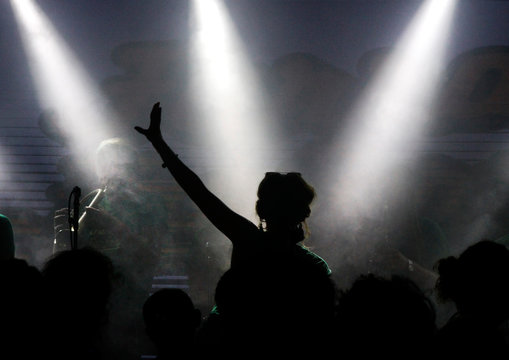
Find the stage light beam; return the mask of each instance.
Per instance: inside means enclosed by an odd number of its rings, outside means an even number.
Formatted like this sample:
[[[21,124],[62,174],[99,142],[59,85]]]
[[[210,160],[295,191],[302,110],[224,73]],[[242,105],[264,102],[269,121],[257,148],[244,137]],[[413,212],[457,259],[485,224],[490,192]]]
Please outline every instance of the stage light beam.
[[[271,163],[274,157],[271,149],[275,144],[275,129],[271,127],[271,120],[258,75],[247,55],[242,42],[238,35],[227,8],[221,0],[192,0],[192,30],[190,58],[191,62],[191,88],[190,95],[195,104],[196,127],[202,131],[197,141],[205,147],[214,167],[210,185],[217,188],[217,192],[227,191],[221,196],[226,198],[235,208],[246,215],[254,214],[254,205],[257,185],[266,171],[273,170]]]
[[[444,69],[446,47],[448,42],[449,30],[457,0],[428,0],[422,4],[415,17],[378,73],[364,91],[354,109],[347,118],[350,128],[340,135],[333,156],[342,154],[338,166],[338,171],[331,184],[338,204],[337,212],[346,217],[355,217],[359,215],[369,217],[376,213],[391,200],[379,193],[392,186],[396,187],[400,186],[400,194],[404,197],[404,186],[410,180],[399,177],[400,166],[419,149],[419,143],[432,116],[433,101]]]
[[[71,153],[75,154],[83,159],[92,154],[101,141],[112,136],[112,131],[108,128],[108,124],[115,120],[114,112],[109,109],[99,88],[88,74],[40,8],[31,0],[11,0],[11,6],[15,15],[28,60],[41,108],[50,109],[55,112],[59,127],[63,134],[69,141]],[[89,173],[94,176],[93,168],[86,165],[85,173]],[[79,161],[80,165],[88,162]]]

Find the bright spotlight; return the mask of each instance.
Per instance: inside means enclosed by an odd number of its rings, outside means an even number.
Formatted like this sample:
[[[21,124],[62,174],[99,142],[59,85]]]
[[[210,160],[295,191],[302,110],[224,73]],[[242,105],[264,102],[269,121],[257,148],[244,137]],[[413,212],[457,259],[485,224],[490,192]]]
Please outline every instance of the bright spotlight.
[[[338,142],[340,148],[334,150],[336,158],[341,151],[342,160],[338,168],[340,172],[333,180],[332,188],[337,189],[337,201],[340,208],[348,212],[347,217],[359,215],[370,216],[371,212],[380,209],[382,205],[387,206],[387,197],[381,196],[380,191],[387,190],[387,186],[393,184],[400,186],[408,182],[397,174],[403,162],[419,148],[419,141],[423,135],[432,115],[432,104],[444,65],[444,58],[453,11],[457,0],[428,0],[422,6],[396,47],[372,82],[367,88],[347,120],[351,124],[351,128],[344,132]]]
[[[114,119],[112,112],[108,110],[105,100],[97,87],[43,13],[32,0],[11,0],[11,5],[15,14],[36,88],[40,106],[45,109],[52,109],[57,115],[58,125],[63,134],[68,138],[71,152],[84,158],[93,153],[100,141],[111,136],[108,126]],[[94,176],[92,169],[84,169],[89,171]]]
[[[211,179],[211,187],[217,187],[217,192],[226,192],[220,195],[240,211],[246,210],[245,215],[254,214],[254,205],[257,185],[267,170],[273,170],[271,162],[274,156],[270,154],[269,148],[275,144],[274,129],[270,128],[271,121],[256,73],[247,57],[225,5],[221,0],[194,0],[192,15],[193,32],[191,40],[191,86],[190,97],[195,100],[195,126],[201,133],[197,135],[197,142],[204,145],[204,152],[214,168]]]

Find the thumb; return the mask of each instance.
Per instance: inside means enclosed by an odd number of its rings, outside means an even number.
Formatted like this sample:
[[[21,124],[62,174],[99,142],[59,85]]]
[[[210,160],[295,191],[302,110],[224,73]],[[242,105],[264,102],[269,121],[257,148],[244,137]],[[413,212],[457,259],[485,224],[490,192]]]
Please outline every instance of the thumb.
[[[145,135],[146,134],[146,130],[141,128],[142,127],[136,126],[133,128],[138,132]]]

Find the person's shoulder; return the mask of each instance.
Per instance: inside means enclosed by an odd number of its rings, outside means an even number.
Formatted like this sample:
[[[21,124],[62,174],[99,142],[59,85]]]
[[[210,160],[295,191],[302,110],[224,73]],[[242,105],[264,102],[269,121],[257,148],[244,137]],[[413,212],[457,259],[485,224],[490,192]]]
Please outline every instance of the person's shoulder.
[[[297,256],[302,257],[308,259],[308,261],[315,265],[317,268],[321,268],[327,275],[331,275],[332,271],[326,261],[320,256],[314,252],[307,248],[301,245],[297,245],[296,247],[297,249],[296,254],[297,252]]]

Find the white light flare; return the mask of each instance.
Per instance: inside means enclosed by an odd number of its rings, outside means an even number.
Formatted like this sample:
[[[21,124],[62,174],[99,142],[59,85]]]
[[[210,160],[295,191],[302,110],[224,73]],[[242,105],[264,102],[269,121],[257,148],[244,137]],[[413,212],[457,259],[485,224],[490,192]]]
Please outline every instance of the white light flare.
[[[338,173],[332,180],[338,208],[337,211],[348,218],[360,215],[369,217],[374,213],[380,213],[381,205],[387,206],[387,198],[379,193],[392,185],[401,186],[409,180],[401,178],[400,165],[419,148],[419,140],[431,119],[434,98],[444,69],[445,53],[449,35],[449,29],[457,0],[428,0],[422,5],[417,14],[391,54],[370,84],[366,88],[359,101],[347,120],[351,127],[339,136],[338,148],[334,149],[335,156],[341,155]]]
[[[10,174],[10,167],[8,163],[8,157],[6,149],[3,147],[1,143],[0,144],[0,190],[3,190],[5,184],[10,183],[8,182],[12,181]],[[0,195],[1,197],[1,192]]]
[[[113,112],[107,107],[106,102],[99,88],[85,71],[80,63],[42,11],[32,0],[11,0],[11,5],[13,9],[24,45],[40,105],[44,109],[50,109],[55,112],[60,129],[69,142],[71,152],[82,157],[80,164],[89,164],[82,159],[93,154],[101,141],[113,135],[107,125],[115,120]],[[95,176],[93,168],[88,168],[86,172],[91,174],[91,179]]]
[[[225,4],[220,0],[192,0],[192,28],[190,56],[191,68],[191,80],[190,97],[194,99],[196,127],[201,133],[197,135],[197,139],[205,148],[214,168],[210,186],[217,187],[218,192],[227,191],[220,197],[224,197],[238,209],[248,211],[244,215],[253,214],[257,186],[266,171],[272,171],[271,162],[274,157],[270,150],[276,143],[275,132],[258,75],[247,56],[243,45],[237,34]]]

